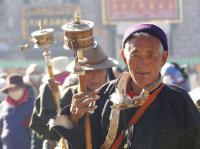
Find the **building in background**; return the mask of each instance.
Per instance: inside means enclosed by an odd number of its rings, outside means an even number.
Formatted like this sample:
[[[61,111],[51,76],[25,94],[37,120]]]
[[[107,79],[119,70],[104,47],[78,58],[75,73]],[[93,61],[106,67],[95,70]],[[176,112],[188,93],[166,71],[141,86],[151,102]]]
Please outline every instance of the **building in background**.
[[[28,40],[30,40],[30,33],[38,29],[38,20],[42,20],[44,27],[53,27],[55,30],[55,37],[58,42],[49,49],[52,51],[52,56],[59,56],[61,55],[73,57],[72,53],[63,49],[63,33],[61,26],[72,19],[76,10],[80,11],[81,18],[94,21],[95,25],[94,32],[95,37],[108,55],[115,58],[119,58],[121,45],[122,35],[126,28],[134,23],[143,22],[151,22],[153,21],[164,29],[168,36],[169,40],[171,61],[175,61],[182,64],[195,65],[200,63],[200,53],[199,49],[200,45],[199,41],[200,37],[199,21],[200,10],[198,7],[200,4],[199,0],[189,1],[191,0],[159,0],[161,1],[153,0],[142,1],[136,0],[100,0],[96,1],[92,0],[19,0],[14,2],[11,0],[0,0],[0,30],[1,34],[0,41],[0,63],[5,68],[12,67],[27,66],[35,61],[41,65],[44,63],[42,54],[44,50],[40,49],[33,49],[26,52],[20,52],[20,45],[24,43]]]

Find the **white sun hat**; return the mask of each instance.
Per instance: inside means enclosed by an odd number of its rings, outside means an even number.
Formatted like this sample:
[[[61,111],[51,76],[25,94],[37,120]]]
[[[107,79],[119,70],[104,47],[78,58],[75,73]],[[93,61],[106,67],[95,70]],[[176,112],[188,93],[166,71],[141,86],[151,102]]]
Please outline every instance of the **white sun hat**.
[[[52,61],[53,74],[56,75],[61,73],[67,71],[66,68],[67,67],[69,63],[69,59],[67,57],[61,56],[56,57],[52,58],[51,62]]]

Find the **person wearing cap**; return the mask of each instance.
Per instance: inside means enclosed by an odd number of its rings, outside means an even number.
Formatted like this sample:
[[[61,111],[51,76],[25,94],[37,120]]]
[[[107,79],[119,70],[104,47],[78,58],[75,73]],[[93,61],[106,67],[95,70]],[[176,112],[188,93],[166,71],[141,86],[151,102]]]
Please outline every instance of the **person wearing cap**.
[[[200,149],[200,116],[198,111],[187,92],[180,88],[175,86],[165,85],[161,80],[160,70],[167,60],[168,54],[167,36],[161,28],[153,24],[139,24],[130,27],[125,33],[122,43],[123,48],[122,53],[123,59],[129,71],[123,73],[118,79],[109,82],[105,84],[99,89],[98,93],[99,97],[81,93],[73,96],[72,103],[70,106],[64,108],[56,118],[51,120],[50,127],[64,137],[68,141],[72,148],[85,148],[85,120],[84,113],[94,109],[94,113],[90,115],[92,142],[92,148],[100,148],[105,149],[110,148],[114,149],[121,148],[148,149]],[[90,105],[96,100],[96,105]],[[76,136],[72,135],[74,134],[79,134]]]
[[[1,134],[2,148],[5,149],[29,149],[30,147],[31,139],[31,135],[29,127],[28,128],[31,115],[33,109],[34,97],[33,92],[30,87],[24,83],[21,75],[17,74],[12,74],[7,77],[6,84],[1,90],[1,92],[3,92],[7,94],[7,98],[0,104],[0,124]]]
[[[114,79],[114,75],[110,69],[114,66],[115,66],[119,63],[117,61],[109,57],[107,57],[102,49],[98,44],[94,48],[86,50],[83,53],[84,57],[88,59],[84,68],[85,72],[85,81],[86,87],[89,92],[93,91],[98,88],[102,85],[109,80],[110,80]],[[62,96],[61,102],[60,104],[61,108],[62,108],[70,104],[72,99],[73,94],[77,93],[79,89],[78,90],[78,85],[71,86],[69,83],[66,83],[67,86],[63,92],[61,92]],[[56,140],[58,141],[60,137],[58,134],[53,131],[43,131],[46,129],[42,129],[42,127],[40,124],[40,130],[37,129],[39,128],[35,128],[34,124],[31,127],[37,131],[48,139],[52,140]],[[50,108],[49,106],[48,113],[48,117],[44,118],[50,120],[48,119],[52,118],[57,115],[55,108],[52,107],[56,105],[54,105]],[[47,97],[48,96],[42,98],[41,102],[45,104],[42,105],[47,105],[44,103],[48,103],[53,100],[51,99],[53,98],[51,93],[49,91],[49,96]],[[72,61],[66,68],[70,73],[74,73],[74,71],[75,61]],[[44,125],[48,128],[47,126],[48,124],[47,125],[48,120]],[[33,123],[34,123],[34,119],[32,119]]]
[[[47,146],[55,146],[54,136],[50,134],[42,133],[44,132],[48,132],[48,128],[46,125],[47,122],[49,118],[50,116],[50,118],[56,114],[56,107],[52,96],[50,87],[49,86],[49,81],[51,81],[48,74],[45,74],[42,80],[43,84],[40,87],[39,96],[36,97],[35,102],[34,109],[32,115],[30,124],[30,128],[32,128],[40,137],[43,141],[43,148],[51,148]],[[66,69],[67,66],[69,62],[69,59],[66,57],[62,56],[58,56],[51,59],[52,66],[52,70],[55,77],[55,80],[58,85],[59,91],[62,92],[63,86],[63,84],[66,78],[68,77],[69,73]],[[47,99],[48,100],[43,100],[43,99]],[[42,105],[39,103],[43,103]],[[49,140],[44,140],[47,139]]]
[[[63,85],[63,84],[65,80],[69,75],[70,74],[68,70],[66,70],[66,68],[69,63],[69,58],[62,56],[57,56],[59,57],[54,57],[52,60],[53,73],[54,73],[56,81],[61,85]]]
[[[55,77],[56,82],[60,85],[63,85],[66,78],[69,76],[70,72],[66,69],[69,63],[69,58],[68,58],[64,56],[58,56],[51,59],[52,66],[52,70]],[[43,77],[42,82],[45,84],[47,84],[50,78],[49,79],[49,74],[45,74]]]

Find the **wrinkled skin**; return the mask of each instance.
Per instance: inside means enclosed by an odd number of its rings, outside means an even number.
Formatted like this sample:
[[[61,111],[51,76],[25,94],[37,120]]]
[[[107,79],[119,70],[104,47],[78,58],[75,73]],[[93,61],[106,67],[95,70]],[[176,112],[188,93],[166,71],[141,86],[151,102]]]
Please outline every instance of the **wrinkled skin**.
[[[135,86],[134,90],[140,92],[142,88],[143,88],[151,83],[159,77],[159,75],[161,68],[165,63],[169,54],[165,51],[161,52],[160,47],[160,40],[155,37],[150,35],[148,36],[142,36],[130,38],[127,42],[126,46],[124,50],[125,60],[129,70],[132,79],[135,85]]]
[[[85,78],[86,86],[88,91],[93,91],[97,89],[101,86],[106,82],[106,70],[104,69],[96,69],[98,70],[94,70],[86,71],[85,74]]]

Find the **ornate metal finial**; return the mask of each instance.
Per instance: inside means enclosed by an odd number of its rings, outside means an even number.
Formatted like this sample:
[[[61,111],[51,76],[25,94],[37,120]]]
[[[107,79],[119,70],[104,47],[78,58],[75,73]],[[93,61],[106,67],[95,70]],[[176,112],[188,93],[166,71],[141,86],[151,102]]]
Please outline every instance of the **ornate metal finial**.
[[[79,24],[80,24],[80,19],[81,21],[80,16],[78,12],[77,10],[74,16],[74,23]]]

